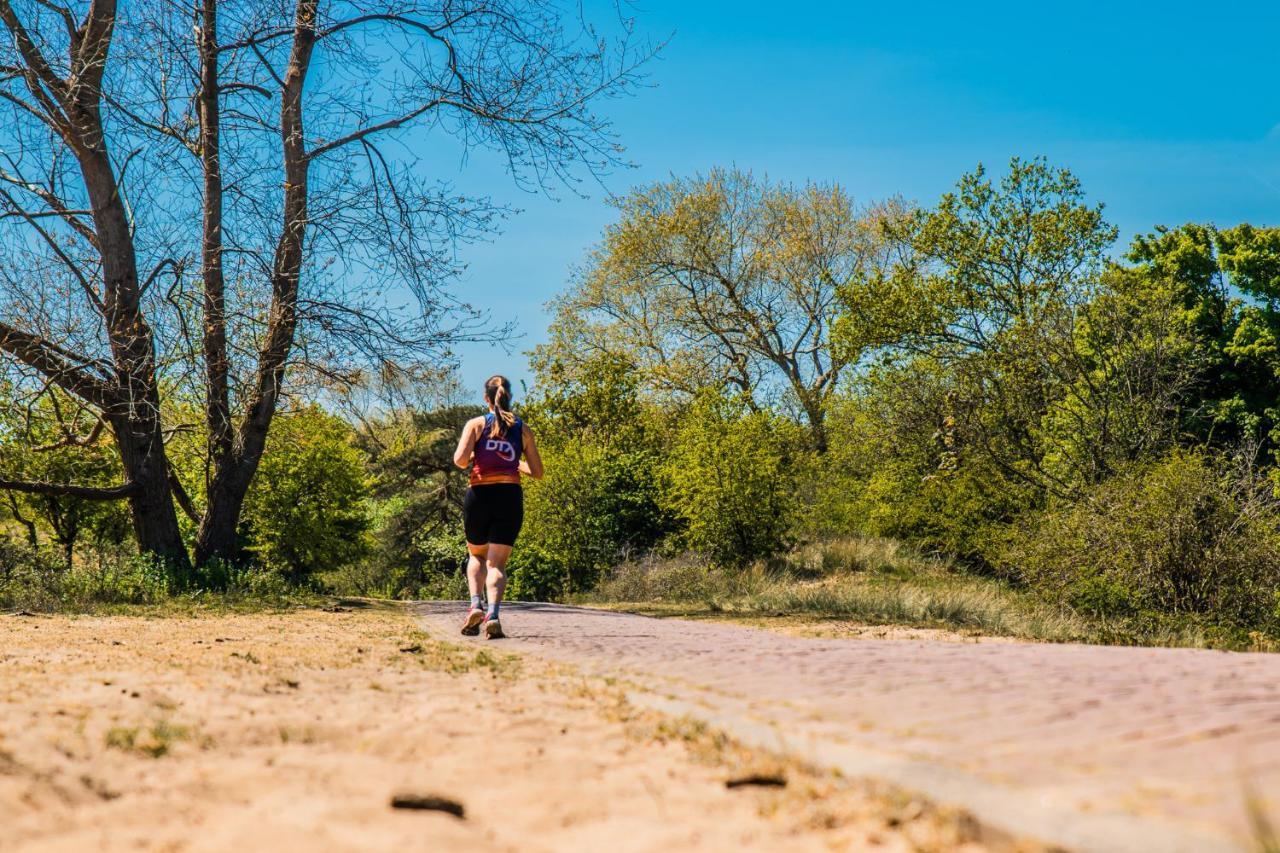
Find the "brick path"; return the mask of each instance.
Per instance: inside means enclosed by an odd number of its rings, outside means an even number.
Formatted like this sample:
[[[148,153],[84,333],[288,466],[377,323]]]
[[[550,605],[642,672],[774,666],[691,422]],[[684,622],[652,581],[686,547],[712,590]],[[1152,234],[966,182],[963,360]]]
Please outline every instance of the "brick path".
[[[1185,850],[1240,849],[1252,846],[1245,791],[1249,790],[1273,818],[1280,814],[1280,655],[1020,643],[979,644],[925,640],[807,639],[738,626],[645,617],[552,605],[504,605],[504,625],[512,636],[501,648],[570,662],[593,674],[621,676],[634,686],[633,700],[674,713],[696,715],[748,742],[797,754],[855,775],[881,778],[973,811],[980,820],[1012,832],[1082,850]],[[427,629],[453,639],[462,610],[456,603],[422,603],[418,610]]]

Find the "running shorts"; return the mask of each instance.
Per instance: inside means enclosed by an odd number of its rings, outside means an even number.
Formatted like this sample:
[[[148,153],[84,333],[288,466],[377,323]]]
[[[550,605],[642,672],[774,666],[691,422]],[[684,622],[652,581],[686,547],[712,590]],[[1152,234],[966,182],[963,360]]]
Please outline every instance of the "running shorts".
[[[523,494],[521,484],[499,483],[494,484],[471,486],[465,494],[463,508],[465,536],[468,543],[476,546],[492,544],[513,546],[522,526],[523,518]]]

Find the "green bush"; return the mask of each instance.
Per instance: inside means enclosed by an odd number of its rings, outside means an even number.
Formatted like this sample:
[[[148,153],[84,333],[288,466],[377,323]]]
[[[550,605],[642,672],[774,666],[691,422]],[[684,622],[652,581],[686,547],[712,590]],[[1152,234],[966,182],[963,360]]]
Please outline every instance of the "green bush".
[[[530,578],[536,575],[541,580],[522,582],[522,590],[543,599],[590,588],[602,573],[627,553],[652,548],[672,523],[659,504],[659,470],[662,458],[644,446],[615,448],[609,441],[586,437],[563,448],[553,441],[539,447],[547,470],[544,480],[525,482],[525,525],[513,556],[514,565],[525,567]]]
[[[90,559],[78,560],[68,569],[62,553],[49,548],[33,548],[13,542],[6,537],[0,539],[0,608],[45,611],[87,610],[97,605],[152,604],[162,600],[173,592],[169,587],[169,572],[153,559],[117,549],[94,552]]]
[[[668,438],[662,415],[637,395],[634,373],[621,364],[604,359],[580,373],[564,374],[556,365],[541,363],[538,369],[545,386],[543,394],[522,411],[535,433],[546,471],[545,479],[525,483],[525,526],[512,560],[519,567],[517,586],[526,597],[553,598],[591,588],[602,573],[627,556],[653,549],[678,526],[678,520],[662,505],[661,474]]]
[[[363,559],[341,565],[321,576],[325,585],[337,594],[396,599],[466,598],[465,566],[467,559],[466,541],[460,527],[452,527],[416,538],[414,560],[395,559],[395,555],[380,549]]]
[[[615,602],[693,602],[702,601],[728,593],[731,583],[725,572],[716,568],[694,553],[667,558],[649,555],[641,559],[626,562],[614,568],[603,581],[591,594],[591,600]]]
[[[547,553],[537,546],[517,546],[507,567],[508,579],[506,596],[512,599],[528,601],[552,601],[562,599],[575,582],[570,566],[562,559]]]
[[[1150,464],[1134,466],[1088,492],[1080,501],[1041,513],[1012,529],[998,560],[1004,569],[1084,611],[1117,616],[1137,611],[1157,611],[1174,614],[1204,614],[1228,624],[1255,625],[1275,618],[1274,604],[1280,584],[1280,510],[1269,488],[1250,474],[1242,476],[1225,459],[1201,453],[1178,452]]]
[[[246,501],[243,523],[250,547],[262,565],[282,573],[292,583],[302,583],[313,573],[362,559],[370,547],[364,460],[351,443],[352,431],[345,422],[315,407],[275,419],[266,449]]]
[[[770,557],[788,548],[797,514],[797,471],[808,459],[798,424],[767,412],[750,412],[744,401],[710,392],[701,395],[679,419],[663,466],[665,508],[685,524],[678,541],[687,549],[707,554],[718,562],[741,567],[757,559]]]

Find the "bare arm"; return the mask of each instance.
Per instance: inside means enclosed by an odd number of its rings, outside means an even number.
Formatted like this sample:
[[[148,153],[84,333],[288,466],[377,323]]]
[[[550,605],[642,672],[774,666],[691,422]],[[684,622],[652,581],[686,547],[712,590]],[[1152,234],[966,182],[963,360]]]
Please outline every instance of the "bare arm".
[[[453,457],[454,464],[461,469],[467,469],[471,464],[476,443],[478,439],[480,430],[483,426],[483,418],[472,418],[464,427],[460,436],[458,444]]]
[[[523,442],[524,458],[520,463],[520,471],[536,479],[541,479],[544,474],[544,468],[531,430],[525,425],[523,429]]]

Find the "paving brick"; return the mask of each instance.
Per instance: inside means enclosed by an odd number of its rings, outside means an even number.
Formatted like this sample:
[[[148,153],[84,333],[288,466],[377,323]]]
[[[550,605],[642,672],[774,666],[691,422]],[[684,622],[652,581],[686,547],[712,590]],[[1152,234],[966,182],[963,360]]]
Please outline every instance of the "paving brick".
[[[1226,839],[1224,846],[1247,845],[1251,832],[1245,800],[1250,789],[1273,816],[1280,815],[1280,655],[1035,643],[961,643],[919,639],[809,639],[732,625],[654,618],[552,605],[504,604],[505,650],[539,654],[602,674],[621,675],[650,691],[724,721],[767,726],[782,748],[803,747],[809,754],[878,755],[916,769],[903,776],[927,782],[930,769],[947,778],[970,779],[1014,800],[1109,827],[1101,818],[1135,818],[1138,842],[1116,830],[1116,849],[1163,849],[1141,844],[1143,826],[1185,832],[1187,838]],[[462,612],[455,603],[419,604],[423,623],[444,635],[454,634]],[[1190,841],[1181,848],[1200,849],[1203,845]]]

